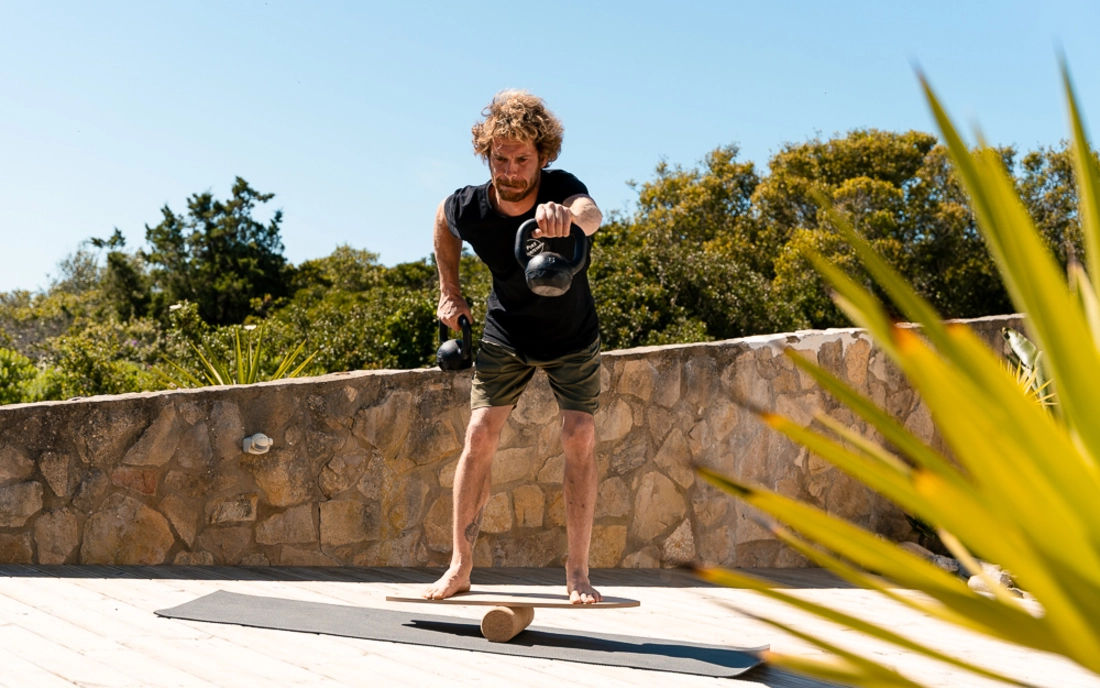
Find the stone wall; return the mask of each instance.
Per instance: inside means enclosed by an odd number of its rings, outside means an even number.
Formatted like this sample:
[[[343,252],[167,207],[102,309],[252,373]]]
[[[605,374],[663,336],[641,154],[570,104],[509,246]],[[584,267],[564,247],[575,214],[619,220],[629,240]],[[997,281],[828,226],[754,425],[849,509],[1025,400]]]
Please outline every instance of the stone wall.
[[[151,393],[0,407],[0,563],[444,566],[450,547],[451,487],[469,413],[470,373],[415,370],[354,372],[248,386]],[[806,421],[819,410],[865,432],[865,425],[823,392],[780,353],[789,345],[851,383],[928,441],[938,442],[927,408],[860,330],[830,330],[604,353],[601,407],[597,417],[600,486],[591,558],[594,567],[658,567],[693,559],[735,567],[804,565],[753,520],[747,507],[696,479],[688,463],[699,462],[812,503],[896,539],[909,536],[909,526],[898,510],[828,464],[761,425],[736,399]],[[492,470],[493,488],[474,555],[477,566],[558,566],[564,552],[563,463],[554,398],[540,372],[507,422]],[[1000,347],[999,327],[1020,325],[1016,316],[969,321],[988,341]],[[261,431],[275,440],[268,454],[243,453],[242,438]]]

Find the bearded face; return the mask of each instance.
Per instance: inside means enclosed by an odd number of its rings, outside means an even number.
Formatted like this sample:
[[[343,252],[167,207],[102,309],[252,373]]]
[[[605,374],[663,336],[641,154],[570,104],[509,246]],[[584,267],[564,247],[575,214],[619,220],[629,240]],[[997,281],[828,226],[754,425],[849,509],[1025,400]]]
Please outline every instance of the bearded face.
[[[510,203],[516,203],[524,201],[537,189],[541,167],[537,150],[532,142],[502,139],[494,141],[489,159],[493,185],[499,200]]]

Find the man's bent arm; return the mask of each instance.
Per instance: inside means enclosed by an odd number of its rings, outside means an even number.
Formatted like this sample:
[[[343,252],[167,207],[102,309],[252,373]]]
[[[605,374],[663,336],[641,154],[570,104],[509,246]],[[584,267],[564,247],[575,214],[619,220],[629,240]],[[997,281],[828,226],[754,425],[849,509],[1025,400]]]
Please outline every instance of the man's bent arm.
[[[461,295],[459,268],[461,256],[462,240],[450,232],[444,209],[445,200],[438,207],[434,225],[434,248],[440,283],[440,297],[437,313],[438,318],[454,330],[458,330],[458,317],[463,314],[472,320],[469,306]]]
[[[602,223],[602,214],[593,199],[587,195],[579,194],[567,198],[563,203],[573,214],[577,225],[583,230],[585,234],[591,236],[598,230]]]

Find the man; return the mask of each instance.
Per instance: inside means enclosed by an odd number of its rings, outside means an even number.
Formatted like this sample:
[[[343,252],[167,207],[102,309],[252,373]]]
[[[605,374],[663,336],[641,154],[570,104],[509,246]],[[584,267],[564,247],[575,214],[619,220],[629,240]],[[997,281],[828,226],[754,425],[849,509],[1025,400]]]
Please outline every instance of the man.
[[[454,482],[453,551],[449,570],[422,593],[428,599],[442,599],[469,589],[474,546],[479,530],[482,511],[490,495],[490,468],[505,421],[537,368],[545,369],[560,409],[561,439],[565,455],[564,492],[568,546],[566,562],[567,591],[573,603],[594,603],[603,599],[589,581],[588,557],[597,491],[594,414],[598,405],[600,374],[598,323],[585,267],[573,277],[571,289],[558,297],[538,296],[529,289],[514,255],[515,234],[523,222],[534,217],[539,227],[532,235],[545,249],[572,257],[574,241],[568,237],[574,223],[590,236],[598,230],[603,216],[581,181],[565,171],[544,169],[559,155],[564,127],[540,99],[524,91],[499,92],[472,129],[475,152],[490,166],[491,178],[485,185],[462,187],[440,204],[435,220],[434,245],[440,280],[439,319],[456,331],[460,315],[471,317],[470,308],[460,293],[459,264],[463,240],[469,243],[494,276],[482,342],[477,354],[471,399],[472,413]],[[539,253],[537,246],[529,248],[529,254]]]

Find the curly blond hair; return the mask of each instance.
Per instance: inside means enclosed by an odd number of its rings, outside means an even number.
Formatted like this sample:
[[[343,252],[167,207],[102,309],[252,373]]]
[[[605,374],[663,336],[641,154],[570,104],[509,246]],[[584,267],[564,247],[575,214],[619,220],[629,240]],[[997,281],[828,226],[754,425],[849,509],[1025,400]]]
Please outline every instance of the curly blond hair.
[[[484,119],[472,126],[474,152],[487,162],[490,154],[493,138],[502,138],[533,142],[543,167],[547,166],[559,157],[565,129],[561,122],[546,106],[542,99],[524,90],[503,90],[496,94],[491,102],[482,112]]]

